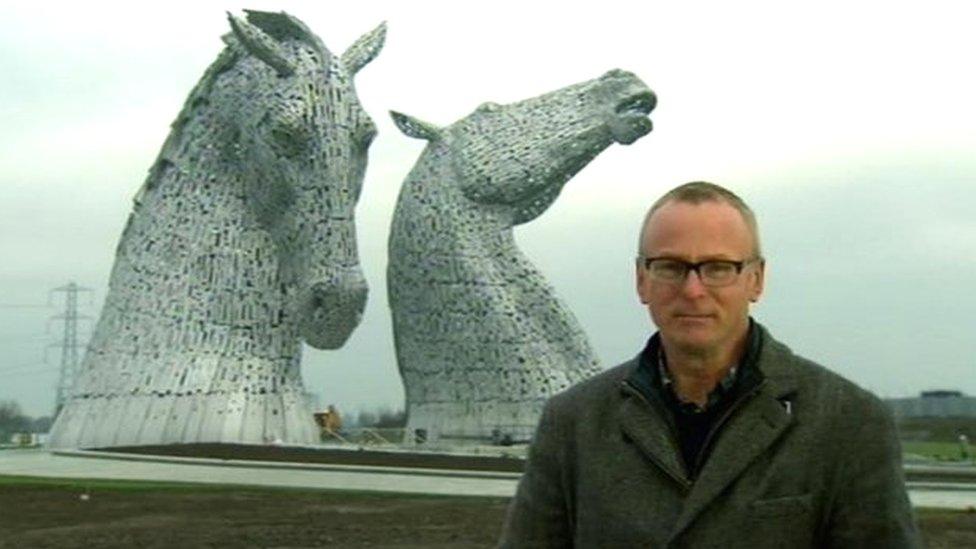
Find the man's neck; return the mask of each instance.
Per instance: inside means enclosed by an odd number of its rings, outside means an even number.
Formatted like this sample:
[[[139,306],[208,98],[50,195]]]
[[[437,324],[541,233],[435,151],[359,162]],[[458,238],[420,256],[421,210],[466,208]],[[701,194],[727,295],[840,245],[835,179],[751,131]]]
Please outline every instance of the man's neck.
[[[745,351],[748,333],[748,325],[732,346],[705,352],[699,350],[685,349],[676,345],[670,345],[662,336],[661,349],[665,356],[667,368],[673,380],[675,392],[681,400],[694,403],[703,407],[708,402],[708,396],[718,384],[741,359]]]

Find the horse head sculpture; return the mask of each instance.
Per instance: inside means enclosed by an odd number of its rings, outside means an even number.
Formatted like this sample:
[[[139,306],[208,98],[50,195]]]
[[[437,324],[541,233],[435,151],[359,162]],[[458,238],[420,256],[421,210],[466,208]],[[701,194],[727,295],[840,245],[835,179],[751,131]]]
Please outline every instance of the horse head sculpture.
[[[446,128],[442,129],[400,113],[393,112],[394,121],[405,134],[433,142],[449,142],[458,188],[469,200],[482,204],[511,206],[513,226],[533,220],[554,202],[565,183],[612,143],[630,144],[651,131],[652,123],[646,116],[655,106],[656,98],[652,91],[630,73],[614,69],[598,79],[578,84],[541,96],[503,106],[493,103],[484,103],[468,116]]]
[[[403,133],[430,142],[403,185],[394,215],[389,242],[388,286],[398,361],[407,394],[408,432],[422,431],[427,440],[443,437],[524,439],[531,433],[546,398],[601,369],[579,324],[542,276],[515,246],[511,228],[536,218],[554,202],[566,182],[612,143],[630,144],[652,130],[647,115],[657,103],[654,93],[632,74],[614,69],[601,77],[511,105],[484,104],[462,120],[444,128],[396,112],[392,117]]]
[[[72,394],[52,430],[50,446],[65,447],[205,441],[256,442],[278,439],[290,442],[312,442],[318,437],[300,377],[301,340],[323,350],[341,347],[360,321],[368,290],[358,260],[354,214],[367,162],[367,150],[377,130],[356,96],[352,76],[379,53],[386,33],[384,24],[363,36],[340,55],[334,55],[302,22],[287,14],[249,11],[245,20],[229,14],[231,32],[224,36],[226,47],[191,92],[138,195],[118,247],[108,296]]]
[[[368,291],[359,266],[355,236],[354,213],[366,167],[368,149],[377,129],[358,101],[352,79],[356,72],[378,53],[386,29],[382,26],[362,38],[341,56],[334,56],[301,22],[285,14],[249,12],[250,23],[229,15],[235,41],[252,55],[241,62],[255,66],[250,70],[242,66],[240,81],[230,79],[211,93],[211,102],[224,106],[218,113],[230,138],[224,141],[222,153],[230,171],[239,168],[247,206],[272,237],[278,254],[282,284],[297,287],[291,307],[299,323],[301,338],[314,347],[333,350],[343,344],[360,320]],[[267,75],[269,66],[278,77],[253,79],[254,73]]]

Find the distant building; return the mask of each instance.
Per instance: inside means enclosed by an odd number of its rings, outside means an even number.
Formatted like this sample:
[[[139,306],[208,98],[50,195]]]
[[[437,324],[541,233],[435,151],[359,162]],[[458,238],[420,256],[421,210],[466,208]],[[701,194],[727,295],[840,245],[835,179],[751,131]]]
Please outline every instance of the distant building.
[[[887,403],[897,418],[936,417],[976,417],[976,397],[967,396],[960,391],[946,390],[922,391],[919,397],[885,399]]]
[[[47,441],[48,433],[14,433],[11,437],[10,442],[15,445],[22,446],[36,446],[45,444]]]

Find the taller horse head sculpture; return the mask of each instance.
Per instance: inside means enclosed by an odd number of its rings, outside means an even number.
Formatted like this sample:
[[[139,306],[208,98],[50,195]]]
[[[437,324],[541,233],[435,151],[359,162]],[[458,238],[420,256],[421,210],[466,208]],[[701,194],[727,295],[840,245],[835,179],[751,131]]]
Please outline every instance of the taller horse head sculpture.
[[[302,22],[286,14],[249,11],[245,20],[229,14],[232,32],[223,38],[227,45],[190,94],[140,192],[119,243],[105,303],[70,396],[52,428],[50,447],[96,447],[208,441],[257,443],[275,440],[303,444],[319,439],[300,374],[301,341],[325,350],[341,347],[360,321],[368,290],[358,262],[354,216],[375,127],[357,99],[352,76],[379,53],[386,33],[384,24],[361,37],[341,55],[334,55]]]
[[[535,219],[553,203],[568,180],[613,142],[629,144],[651,131],[648,115],[657,101],[651,90],[632,74],[616,70],[595,79],[510,105],[485,104],[462,120],[443,128],[394,112],[394,120],[404,133],[430,142],[403,184],[395,212],[389,240],[388,286],[398,364],[407,393],[408,437],[475,439],[522,439],[531,434],[547,397],[600,370],[598,362],[578,322],[544,278],[515,245],[512,227]]]

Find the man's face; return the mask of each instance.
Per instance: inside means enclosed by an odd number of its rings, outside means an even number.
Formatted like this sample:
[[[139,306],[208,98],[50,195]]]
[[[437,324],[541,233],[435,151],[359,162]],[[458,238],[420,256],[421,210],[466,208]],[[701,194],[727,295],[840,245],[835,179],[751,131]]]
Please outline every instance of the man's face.
[[[690,271],[684,280],[679,282],[664,282],[652,279],[641,261],[637,266],[637,291],[642,303],[647,305],[654,323],[658,328],[666,345],[678,348],[685,352],[700,355],[729,351],[747,332],[749,304],[759,298],[763,290],[764,266],[759,260],[747,264],[731,284],[718,287],[705,286],[696,272]],[[694,263],[711,260],[745,261],[753,258],[755,254],[753,238],[745,221],[734,207],[722,201],[708,201],[698,204],[672,201],[659,208],[651,217],[642,236],[642,254],[646,257],[666,257]]]

